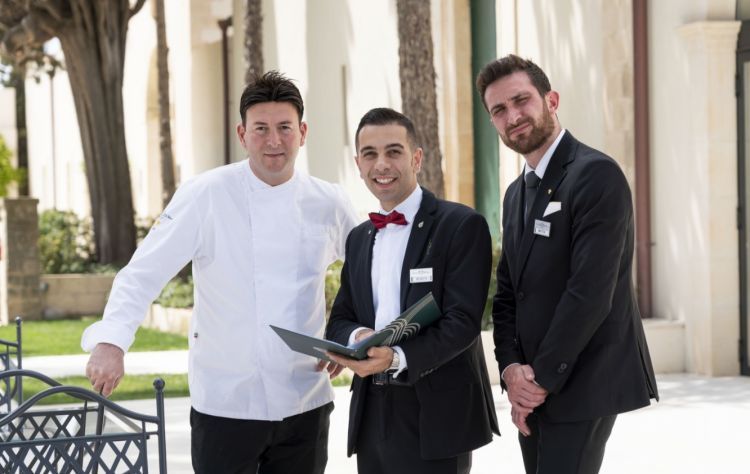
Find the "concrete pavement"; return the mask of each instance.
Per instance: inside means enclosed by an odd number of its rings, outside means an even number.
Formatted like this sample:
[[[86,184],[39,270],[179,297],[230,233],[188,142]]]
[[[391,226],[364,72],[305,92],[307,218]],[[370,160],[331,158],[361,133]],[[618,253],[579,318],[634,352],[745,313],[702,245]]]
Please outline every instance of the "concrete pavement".
[[[701,474],[750,472],[750,462],[745,452],[750,437],[747,433],[750,422],[750,377],[724,377],[714,378],[685,374],[658,375],[659,387],[662,401],[647,408],[619,416],[608,445],[602,474],[630,474],[636,472],[652,474]],[[515,431],[509,416],[510,410],[506,398],[493,386],[502,436],[474,453],[472,474],[522,473],[523,469]],[[166,423],[169,472],[173,474],[190,473],[189,412],[189,398],[166,399]],[[335,388],[337,406],[332,415],[327,474],[347,474],[356,472],[356,460],[345,455],[349,392],[347,387]],[[187,358],[185,350],[174,353],[131,353],[126,360],[126,372],[131,373],[174,373],[186,370]],[[87,356],[77,358],[55,357],[57,363],[27,357],[23,366],[33,370],[40,369],[54,377],[64,374],[55,371],[71,371],[74,367],[81,374]],[[127,408],[146,413],[155,413],[154,400],[122,402]],[[155,447],[149,451],[155,456]]]

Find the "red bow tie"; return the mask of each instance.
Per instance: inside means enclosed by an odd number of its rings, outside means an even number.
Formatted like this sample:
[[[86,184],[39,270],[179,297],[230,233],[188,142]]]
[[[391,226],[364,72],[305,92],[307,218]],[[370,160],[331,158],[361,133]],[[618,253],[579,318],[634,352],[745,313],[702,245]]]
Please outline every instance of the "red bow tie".
[[[399,225],[407,225],[408,223],[405,218],[404,215],[397,211],[393,211],[386,215],[378,213],[369,213],[369,217],[376,229],[380,229],[384,227],[389,223]]]

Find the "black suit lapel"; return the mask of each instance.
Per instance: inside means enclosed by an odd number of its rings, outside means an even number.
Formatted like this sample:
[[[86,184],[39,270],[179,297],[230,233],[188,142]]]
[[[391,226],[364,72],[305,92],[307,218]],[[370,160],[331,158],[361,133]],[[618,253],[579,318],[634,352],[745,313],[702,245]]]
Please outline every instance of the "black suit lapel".
[[[368,223],[367,232],[358,264],[359,269],[363,272],[362,276],[357,279],[364,286],[359,289],[364,297],[364,303],[365,313],[361,322],[368,327],[374,327],[375,321],[375,315],[373,302],[372,281],[372,259],[375,236],[377,231],[372,223]]]
[[[543,218],[543,214],[556,190],[566,174],[565,168],[569,162],[573,160],[578,141],[568,132],[566,131],[557,148],[551,158],[542,180],[523,232],[518,253],[518,270],[513,287],[517,287],[533,243],[536,238],[547,238],[534,235],[534,221]]]
[[[417,265],[430,244],[431,229],[435,219],[434,215],[437,205],[437,201],[434,195],[426,189],[422,188],[423,194],[419,210],[415,216],[411,231],[409,237],[402,267],[400,287],[400,299],[401,311],[406,310],[406,303],[408,292],[410,285],[410,270]]]

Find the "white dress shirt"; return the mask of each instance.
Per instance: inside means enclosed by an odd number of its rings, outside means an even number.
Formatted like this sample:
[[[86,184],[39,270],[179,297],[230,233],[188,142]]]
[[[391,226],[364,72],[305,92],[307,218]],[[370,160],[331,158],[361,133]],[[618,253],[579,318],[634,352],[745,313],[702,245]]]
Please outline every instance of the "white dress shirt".
[[[315,371],[317,360],[290,350],[270,328],[270,324],[318,337],[324,335],[324,276],[329,263],[344,257],[345,238],[358,220],[349,201],[339,187],[296,171],[288,182],[272,187],[258,179],[246,160],[205,172],[183,184],[126,266],[117,274],[102,320],[87,328],[82,338],[82,349],[90,351],[100,342],[112,343],[127,351],[149,306],[169,279],[192,259],[195,299],[189,337],[189,381],[192,406],[201,413],[239,419],[278,420],[320,407],[334,399],[327,373]]]
[[[402,202],[393,209],[403,214],[407,222],[404,226],[390,223],[376,232],[373,250],[371,268],[371,275],[373,299],[373,305],[375,313],[375,331],[379,330],[385,327],[401,314],[401,277],[403,262],[414,219],[420,207],[423,193],[421,187],[417,186],[415,190]],[[402,349],[398,346],[392,347],[399,355],[399,366],[395,374],[397,375],[407,367],[407,362]],[[350,337],[350,343],[354,341],[358,333],[366,328],[361,328],[354,331]],[[379,212],[385,215],[390,213],[381,208]]]

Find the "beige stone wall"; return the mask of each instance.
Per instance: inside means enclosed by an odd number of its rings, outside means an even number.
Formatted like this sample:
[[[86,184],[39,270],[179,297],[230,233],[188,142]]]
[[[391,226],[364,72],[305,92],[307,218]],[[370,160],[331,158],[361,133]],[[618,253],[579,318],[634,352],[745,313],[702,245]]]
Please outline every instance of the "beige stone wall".
[[[42,290],[42,310],[45,318],[51,318],[68,316],[101,315],[104,310],[115,275],[111,274],[61,274],[57,275],[45,274],[41,276]]]
[[[41,318],[41,309],[39,291],[39,280],[40,268],[37,244],[38,234],[37,200],[29,198],[0,199],[0,247],[2,251],[0,258],[0,325],[6,324],[21,315],[25,320],[32,320]]]
[[[433,35],[435,43],[436,81],[438,97],[438,109],[440,117],[440,134],[446,194],[447,199],[474,206],[474,164],[472,98],[475,93],[471,73],[471,20],[468,0],[432,0],[432,11]]]

